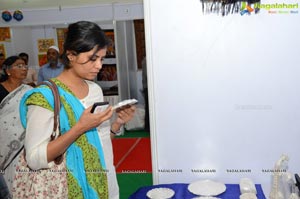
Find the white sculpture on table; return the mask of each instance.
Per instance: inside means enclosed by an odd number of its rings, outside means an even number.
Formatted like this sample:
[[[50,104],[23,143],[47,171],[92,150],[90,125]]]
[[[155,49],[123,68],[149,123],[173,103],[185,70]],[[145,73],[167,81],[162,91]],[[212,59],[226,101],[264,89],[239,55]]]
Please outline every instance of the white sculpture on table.
[[[288,166],[289,157],[286,155],[282,155],[275,165],[272,177],[272,185],[270,195],[270,199],[299,199],[298,193],[293,180],[291,172],[287,172]]]

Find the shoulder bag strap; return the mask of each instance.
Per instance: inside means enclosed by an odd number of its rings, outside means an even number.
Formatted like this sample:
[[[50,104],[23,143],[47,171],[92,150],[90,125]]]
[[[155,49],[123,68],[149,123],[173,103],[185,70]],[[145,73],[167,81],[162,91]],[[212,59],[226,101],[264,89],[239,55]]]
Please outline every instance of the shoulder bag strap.
[[[60,130],[58,129],[59,123],[59,119],[60,103],[60,99],[59,92],[57,86],[54,81],[53,81],[50,79],[46,81],[44,81],[38,84],[38,86],[40,85],[44,85],[48,86],[51,90],[53,94],[54,98],[54,120],[53,131],[50,137],[50,141],[53,141],[56,137],[58,131],[58,136],[60,136]],[[59,156],[53,161],[57,164],[59,164],[62,162],[63,158],[63,154]]]

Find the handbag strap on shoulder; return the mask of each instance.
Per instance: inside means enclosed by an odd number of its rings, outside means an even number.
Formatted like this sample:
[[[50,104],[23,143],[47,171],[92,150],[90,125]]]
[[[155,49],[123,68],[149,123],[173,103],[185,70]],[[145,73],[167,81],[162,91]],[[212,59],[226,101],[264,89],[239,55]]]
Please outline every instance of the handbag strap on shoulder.
[[[58,131],[58,136],[60,136],[60,132],[58,128],[59,124],[59,113],[61,104],[60,103],[60,99],[59,92],[57,86],[53,80],[49,79],[46,81],[44,81],[38,84],[38,86],[41,85],[45,85],[49,87],[53,94],[54,98],[54,120],[53,131],[50,137],[50,141],[52,141],[56,138],[56,134]],[[59,155],[54,161],[57,165],[62,163],[63,159],[63,154],[61,155]]]
[[[49,87],[53,94],[54,98],[54,119],[53,134],[51,136],[51,140],[54,140],[56,136],[56,134],[59,124],[59,120],[60,102],[60,98],[58,89],[54,81],[50,79],[49,80],[39,83],[39,85],[45,85]]]

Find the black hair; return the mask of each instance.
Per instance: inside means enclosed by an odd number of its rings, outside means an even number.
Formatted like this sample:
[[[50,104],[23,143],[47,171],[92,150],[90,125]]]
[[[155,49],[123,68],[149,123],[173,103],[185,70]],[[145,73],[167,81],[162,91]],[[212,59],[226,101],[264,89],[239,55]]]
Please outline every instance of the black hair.
[[[14,64],[18,59],[24,60],[21,57],[17,56],[11,56],[7,58],[6,58],[3,63],[2,66],[4,73],[4,75],[1,80],[2,82],[6,80],[7,80],[8,76],[6,70],[7,69],[11,67],[13,63]]]
[[[3,63],[2,67],[5,69],[9,68],[13,65],[12,64],[16,62],[16,60],[21,59],[23,59],[21,57],[14,55],[15,56],[11,56],[5,59],[5,61]]]
[[[18,56],[21,57],[27,57],[28,60],[29,56],[27,53],[23,52],[21,52],[21,54],[20,52]]]
[[[67,36],[64,45],[64,51],[62,55],[62,61],[64,64],[66,69],[70,68],[69,63],[70,63],[66,53],[66,51],[70,51],[71,52],[75,55],[92,50],[96,45],[97,47],[97,51],[106,47],[110,44],[110,40],[106,37],[102,29],[95,23],[87,21],[80,21],[69,25],[67,32]]]

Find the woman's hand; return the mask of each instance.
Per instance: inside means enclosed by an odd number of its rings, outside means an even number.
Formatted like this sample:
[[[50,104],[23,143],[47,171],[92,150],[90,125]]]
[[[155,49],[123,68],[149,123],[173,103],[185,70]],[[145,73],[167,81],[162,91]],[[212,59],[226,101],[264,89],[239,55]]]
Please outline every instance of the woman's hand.
[[[118,109],[116,110],[117,116],[116,122],[122,125],[126,123],[132,119],[135,113],[136,107],[132,105],[130,106],[126,106],[123,108]]]
[[[111,118],[113,113],[112,107],[110,106],[105,110],[101,112],[97,113],[91,113],[92,106],[88,107],[90,108],[85,109],[79,120],[76,125],[77,125],[80,127],[83,132],[82,133],[93,128],[97,127],[102,123],[107,120]]]
[[[118,132],[120,130],[121,126],[125,124],[125,123],[129,121],[133,118],[136,108],[136,107],[132,105],[128,105],[130,106],[127,106],[120,108],[116,110],[117,116],[117,118],[113,123],[111,127],[111,131],[114,132]]]

